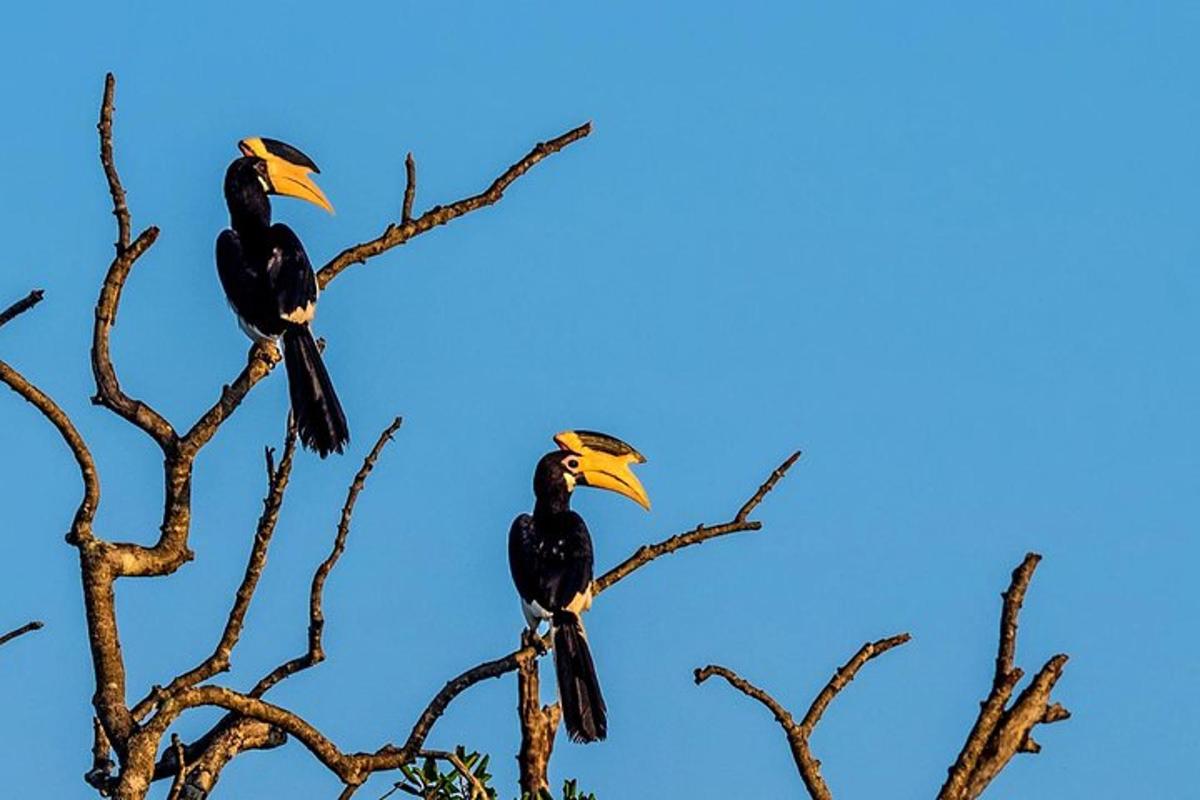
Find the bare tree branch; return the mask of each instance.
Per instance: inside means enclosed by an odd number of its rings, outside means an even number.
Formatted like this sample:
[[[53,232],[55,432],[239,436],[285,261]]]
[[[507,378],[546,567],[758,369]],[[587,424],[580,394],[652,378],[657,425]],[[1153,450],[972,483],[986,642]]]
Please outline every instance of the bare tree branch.
[[[695,670],[694,677],[697,686],[713,675],[719,675],[740,692],[758,701],[770,710],[786,735],[799,773],[811,797],[815,800],[832,800],[832,795],[820,772],[821,763],[812,753],[809,742],[812,733],[834,697],[851,682],[866,662],[895,647],[910,641],[909,633],[902,634],[864,644],[848,662],[839,668],[813,701],[802,721],[797,723],[789,712],[769,694],[725,667],[712,665]]]
[[[227,663],[228,653],[236,642],[236,635],[230,640],[231,631],[238,630],[261,571],[295,451],[295,426],[289,425],[288,437],[278,471],[271,468],[268,454],[270,486],[244,581],[237,594],[224,635],[214,654],[201,666],[181,676],[165,689],[153,691],[133,711],[140,718],[169,697],[217,673],[215,666]],[[247,696],[254,698],[260,697],[279,682],[324,660],[322,637],[325,622],[322,607],[323,590],[329,575],[344,551],[356,502],[384,448],[393,438],[403,421],[397,416],[381,434],[349,486],[330,553],[315,571],[310,589],[308,647],[305,653],[278,666],[259,681]],[[206,791],[215,783],[223,766],[241,749],[261,749],[260,741],[273,742],[283,734],[283,729],[266,722],[229,713],[188,750],[195,753],[192,758],[205,766],[202,789]],[[155,780],[169,776],[169,765],[163,760],[155,769]],[[225,661],[221,661],[220,654],[226,645]]]
[[[158,713],[146,724],[166,727],[188,707],[217,706],[247,718],[255,719],[281,729],[298,740],[347,786],[342,797],[347,797],[374,772],[393,770],[412,761],[423,749],[427,736],[453,700],[469,687],[489,678],[495,678],[520,669],[546,652],[545,641],[531,641],[519,649],[501,658],[478,665],[449,680],[420,714],[403,746],[387,744],[370,753],[345,753],[319,731],[296,713],[261,700],[258,686],[250,694],[242,694],[226,688],[208,685],[192,687],[161,699]],[[777,469],[742,508],[740,524],[751,524],[744,519],[771,490],[796,459],[794,454]],[[380,439],[372,453],[380,449],[393,429],[389,428]],[[698,544],[720,533],[689,540],[686,544]],[[355,494],[353,485],[346,505],[352,509],[352,498]],[[271,679],[273,672],[261,681],[259,686]],[[610,586],[624,576],[620,574],[610,582]],[[667,553],[688,545],[680,544]],[[305,661],[307,654],[296,661]]]
[[[117,169],[114,150],[115,78],[106,76],[98,126],[100,154],[117,228],[115,255],[106,272],[95,307],[91,355],[97,402],[147,434],[164,453],[163,517],[157,541],[150,545],[101,539],[91,530],[100,499],[100,479],[87,445],[61,408],[7,364],[0,362],[0,379],[35,406],[56,428],[78,461],[85,490],[67,539],[78,548],[88,632],[96,683],[93,764],[86,780],[103,793],[124,799],[143,798],[153,779],[174,777],[172,795],[179,795],[186,784],[208,791],[229,759],[246,750],[278,746],[288,734],[295,736],[344,781],[347,797],[371,772],[394,768],[421,755],[426,737],[449,703],[466,688],[483,679],[522,669],[526,698],[544,716],[547,760],[558,721],[555,706],[537,708],[536,659],[545,652],[545,641],[533,641],[505,657],[476,666],[447,683],[420,714],[402,748],[387,744],[372,753],[343,753],[297,715],[260,699],[275,683],[324,659],[322,598],[325,582],[344,550],[355,502],[381,450],[401,423],[398,418],[379,439],[351,485],[330,554],[314,573],[310,596],[307,652],[270,671],[248,694],[202,683],[228,668],[265,563],[294,455],[294,437],[288,440],[278,470],[268,456],[268,491],[246,568],[223,631],[211,654],[162,688],[156,687],[131,709],[126,704],[126,673],[117,626],[114,585],[118,578],[165,576],[190,560],[191,482],[195,458],[258,382],[268,375],[281,358],[277,347],[268,341],[254,344],[240,374],[182,436],[162,414],[122,389],[112,357],[111,340],[125,286],[135,264],[157,240],[158,229],[150,226],[134,237],[129,206]],[[317,273],[322,288],[353,263],[361,263],[460,216],[498,202],[512,184],[540,161],[590,134],[590,122],[538,145],[496,178],[483,192],[413,217],[417,172],[411,154],[406,160],[406,186],[399,225],[391,225],[377,238],[343,250]],[[760,529],[748,516],[796,458],[792,457],[767,481],[728,524],[700,527],[644,549],[598,581],[596,594],[656,557],[731,532]],[[190,746],[175,740],[159,760],[157,752],[168,729],[184,710],[201,706],[225,707],[228,716]],[[37,303],[42,295],[36,292],[0,313],[0,326]]]
[[[1041,749],[1032,738],[1032,730],[1038,724],[1048,724],[1069,718],[1069,712],[1058,703],[1050,704],[1050,693],[1061,675],[1068,658],[1065,654],[1054,655],[1043,667],[1010,707],[1005,708],[1023,674],[1021,669],[1014,666],[1019,612],[1041,555],[1030,552],[1013,571],[1009,587],[1003,594],[998,649],[992,687],[969,734],[938,795],[939,800],[975,800],[1017,752],[1037,753]]]
[[[0,636],[0,647],[15,639],[26,634],[40,629],[44,627],[44,622],[34,620],[27,623]]]
[[[415,198],[416,186],[416,167],[413,155],[410,151],[406,156],[405,164],[406,170],[406,183],[403,200],[401,220],[402,224],[406,224],[412,221],[412,211]]]
[[[240,637],[245,618],[267,560],[267,552],[274,533],[290,476],[296,450],[297,429],[290,416],[282,456],[278,469],[273,466],[273,450],[267,447],[268,487],[263,510],[256,527],[256,532],[242,581],[238,588],[222,634],[212,653],[199,665],[173,679],[166,688],[156,687],[132,709],[133,718],[140,720],[151,711],[158,696],[163,692],[170,694],[184,687],[195,685],[219,673],[229,670],[232,652]]]
[[[71,451],[79,468],[83,485],[83,495],[76,511],[69,539],[74,542],[89,540],[91,536],[91,524],[99,503],[100,493],[99,478],[95,462],[84,440],[72,421],[57,403],[4,361],[0,360],[0,379],[20,396],[35,407],[56,429]]]
[[[777,467],[750,499],[746,501],[731,521],[718,525],[700,524],[693,530],[673,536],[658,543],[641,547],[635,553],[594,581],[593,592],[598,594],[636,570],[663,555],[669,554],[688,546],[702,543],[710,539],[734,533],[761,530],[761,522],[749,520],[749,516],[801,456],[801,451],[796,451]]]
[[[171,742],[171,749],[175,756],[176,768],[176,774],[169,791],[167,800],[179,800],[184,786],[184,782],[187,771],[187,764],[183,745],[178,735],[172,733]]]
[[[36,289],[30,292],[26,297],[14,303],[7,308],[0,312],[0,327],[6,324],[19,315],[30,309],[42,301],[44,294],[44,290]]]
[[[402,418],[396,417],[380,435],[375,444],[364,460],[348,490],[331,551],[315,572],[310,586],[308,648],[305,653],[282,664],[259,681],[250,693],[251,697],[260,697],[276,684],[294,673],[321,663],[325,657],[323,646],[323,633],[325,622],[322,605],[325,582],[344,551],[350,528],[351,520],[357,499],[385,446],[392,440],[402,423]]]
[[[519,785],[522,796],[539,797],[540,790],[549,790],[548,769],[561,716],[561,708],[558,702],[542,706],[540,699],[540,680],[538,663],[534,658],[520,661],[518,672],[518,713],[521,729],[521,743],[518,755],[519,775]],[[526,628],[522,635],[522,646],[537,646],[536,636]]]
[[[592,125],[588,122],[548,141],[537,144],[528,154],[510,167],[483,192],[445,206],[436,206],[420,216],[397,225],[389,225],[379,237],[344,250],[328,262],[318,273],[318,285],[323,288],[347,267],[367,260],[404,243],[416,236],[470,212],[498,202],[508,187],[540,161],[590,134]]]
[[[117,221],[118,237],[115,247],[118,256],[130,246],[131,224],[130,213],[126,203],[126,196],[118,175],[113,154],[113,140],[112,129],[115,106],[115,76],[110,72],[106,76],[98,128],[101,150],[100,156],[113,204],[113,213]]]

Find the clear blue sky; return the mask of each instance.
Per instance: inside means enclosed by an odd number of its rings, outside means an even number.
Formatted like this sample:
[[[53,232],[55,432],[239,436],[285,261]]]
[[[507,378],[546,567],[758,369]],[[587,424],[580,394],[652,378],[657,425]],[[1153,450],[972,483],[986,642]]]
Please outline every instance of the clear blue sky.
[[[183,426],[237,373],[248,347],[218,290],[211,244],[227,220],[219,184],[238,137],[262,133],[294,143],[317,159],[336,217],[291,200],[276,203],[318,264],[398,215],[406,150],[419,160],[419,209],[474,193],[536,142],[593,119],[595,134],[527,175],[502,202],[343,275],[322,299],[317,325],[356,437],[346,458],[301,458],[231,680],[238,686],[303,647],[308,575],[327,549],[346,484],[376,433],[398,412],[407,422],[361,500],[349,549],[327,587],[328,661],[272,694],[352,750],[403,738],[418,711],[452,673],[510,650],[523,623],[504,559],[509,520],[531,505],[530,470],[560,428],[611,430],[642,449],[653,514],[609,494],[579,497],[603,569],[646,541],[731,514],[776,463],[797,446],[807,454],[760,510],[765,532],[710,544],[657,563],[602,597],[587,620],[611,714],[609,742],[584,748],[560,741],[551,769],[608,799],[646,797],[796,797],[802,792],[781,735],[765,711],[716,683],[694,688],[690,670],[711,660],[734,667],[798,710],[862,641],[907,629],[915,641],[871,664],[833,706],[812,742],[838,798],[932,797],[988,687],[1001,588],[1027,549],[1046,554],[1027,601],[1017,660],[1030,671],[1058,650],[1073,656],[1057,694],[1075,718],[1039,732],[1043,755],[1019,757],[994,785],[992,797],[1185,797],[1184,766],[1200,758],[1197,621],[1200,358],[1197,354],[1200,13],[1186,3],[812,4],[478,3],[298,3],[271,14],[265,4],[16,4],[1,29],[3,232],[0,305],[44,286],[46,302],[0,332],[0,353],[62,401],[90,439],[103,471],[102,532],[149,542],[161,513],[159,458],[149,440],[88,402],[90,313],[114,236],[93,130],[104,71],[118,73],[118,157],[137,225],[159,224],[164,234],[129,282],[113,348],[125,386]],[[9,392],[2,393],[0,628],[42,617],[48,628],[0,651],[0,742],[8,797],[85,798],[91,690],[75,553],[61,541],[79,492],[73,462],[49,426]],[[193,561],[171,579],[120,583],[119,603],[132,694],[189,666],[214,643],[243,567],[263,489],[262,446],[278,442],[287,398],[282,373],[259,387],[198,461]],[[501,787],[515,786],[515,684],[511,677],[474,687],[454,704],[429,743],[490,751]],[[294,742],[282,750],[241,758],[224,775],[217,797],[334,797],[338,783]],[[179,728],[192,736],[216,715],[197,714]],[[378,797],[390,782],[379,777],[361,796]]]

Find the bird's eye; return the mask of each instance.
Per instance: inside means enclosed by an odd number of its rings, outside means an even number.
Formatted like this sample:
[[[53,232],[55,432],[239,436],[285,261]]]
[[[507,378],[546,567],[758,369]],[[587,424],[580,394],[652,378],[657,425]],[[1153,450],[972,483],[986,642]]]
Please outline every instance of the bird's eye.
[[[565,462],[566,466],[569,470],[574,471],[578,469],[579,464],[578,460],[574,458],[570,458]]]

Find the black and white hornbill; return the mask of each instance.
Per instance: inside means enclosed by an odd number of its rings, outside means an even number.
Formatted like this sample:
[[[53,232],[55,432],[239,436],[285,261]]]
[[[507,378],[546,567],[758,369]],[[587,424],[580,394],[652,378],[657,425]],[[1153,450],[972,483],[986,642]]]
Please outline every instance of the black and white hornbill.
[[[535,631],[542,620],[549,620],[564,724],[571,739],[580,743],[605,739],[607,731],[606,709],[580,615],[592,606],[593,550],[588,528],[580,515],[569,508],[572,491],[579,485],[611,490],[628,497],[649,510],[650,500],[630,465],[645,462],[644,457],[628,444],[608,435],[583,430],[562,432],[553,438],[560,449],[542,456],[536,467],[533,484],[535,499],[534,514],[522,514],[513,521],[508,540],[510,568],[530,628]]]
[[[286,195],[302,199],[333,212],[331,204],[308,173],[320,171],[312,160],[293,146],[265,137],[250,137],[238,143],[243,156],[231,162],[225,176],[224,191],[232,226],[221,232],[216,243],[217,269],[225,294],[246,334],[257,339],[281,337],[293,414],[302,443],[324,458],[331,452],[342,452],[350,437],[346,419],[310,328],[315,313],[318,290],[315,274],[301,241],[287,225],[271,222],[270,194]]]

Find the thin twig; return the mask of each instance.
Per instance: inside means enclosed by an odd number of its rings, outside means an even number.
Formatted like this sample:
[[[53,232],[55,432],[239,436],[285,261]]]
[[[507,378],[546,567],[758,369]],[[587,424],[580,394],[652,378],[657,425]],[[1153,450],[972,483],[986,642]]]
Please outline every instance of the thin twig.
[[[323,611],[323,591],[327,578],[343,553],[350,530],[351,520],[357,499],[385,446],[392,440],[402,423],[402,419],[397,416],[380,435],[372,449],[363,460],[362,465],[349,486],[330,553],[315,571],[310,588],[308,642],[308,647],[305,653],[278,666],[259,681],[249,695],[259,698],[278,682],[299,671],[315,665],[324,660],[323,635],[325,621]]]
[[[38,630],[44,627],[44,623],[36,620],[25,624],[0,636],[0,646],[6,644],[12,640],[31,632]]]
[[[130,246],[131,226],[130,213],[126,203],[126,196],[117,171],[113,151],[113,118],[115,106],[115,77],[111,72],[106,75],[98,129],[101,149],[100,159],[104,170],[113,204],[113,213],[116,218],[118,227],[118,240],[115,245],[118,257]]]
[[[44,290],[40,289],[34,289],[26,297],[19,300],[0,312],[0,327],[6,324],[17,316],[30,309],[42,301],[44,294]]]
[[[406,157],[405,161],[406,173],[406,183],[403,200],[401,221],[403,225],[411,222],[413,205],[415,199],[416,185],[416,167],[413,155],[410,151]]]

